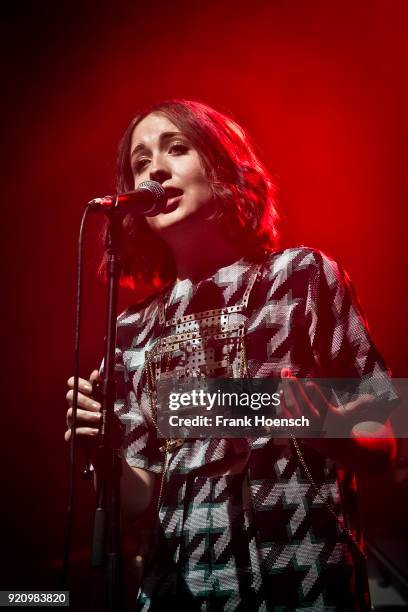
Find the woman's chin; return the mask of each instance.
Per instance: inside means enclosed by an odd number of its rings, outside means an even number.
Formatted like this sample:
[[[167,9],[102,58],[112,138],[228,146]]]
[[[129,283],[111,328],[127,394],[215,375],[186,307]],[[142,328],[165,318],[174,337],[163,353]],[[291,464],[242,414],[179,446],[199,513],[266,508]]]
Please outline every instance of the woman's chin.
[[[207,237],[209,227],[214,221],[212,218],[214,214],[213,207],[204,205],[192,209],[186,206],[182,196],[168,200],[166,207],[160,214],[154,217],[146,217],[148,225],[154,232],[166,234],[171,233],[173,230],[178,232],[181,226],[184,231],[192,231],[196,234],[197,230],[202,231],[204,230]]]

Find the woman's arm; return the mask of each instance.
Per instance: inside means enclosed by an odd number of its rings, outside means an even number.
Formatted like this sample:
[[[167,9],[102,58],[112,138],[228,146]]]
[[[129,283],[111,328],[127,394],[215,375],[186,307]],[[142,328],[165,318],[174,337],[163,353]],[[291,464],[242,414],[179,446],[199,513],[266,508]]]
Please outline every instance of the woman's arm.
[[[137,518],[148,509],[152,502],[154,497],[155,479],[155,475],[147,470],[140,468],[130,467],[123,457],[122,462],[121,491],[121,506],[125,517],[131,519]]]

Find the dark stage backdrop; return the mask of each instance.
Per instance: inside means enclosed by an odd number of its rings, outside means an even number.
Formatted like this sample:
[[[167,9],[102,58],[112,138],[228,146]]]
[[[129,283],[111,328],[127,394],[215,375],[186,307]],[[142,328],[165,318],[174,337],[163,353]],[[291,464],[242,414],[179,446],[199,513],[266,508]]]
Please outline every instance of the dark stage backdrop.
[[[403,1],[234,1],[138,2],[21,2],[2,9],[3,109],[2,188],[3,272],[3,374],[3,518],[1,588],[45,585],[61,550],[67,478],[67,449],[63,439],[65,423],[65,382],[72,369],[76,242],[81,211],[89,198],[113,191],[117,141],[137,108],[155,100],[177,96],[200,99],[230,112],[250,131],[263,157],[279,181],[285,245],[305,244],[322,249],[342,262],[355,283],[375,339],[396,376],[406,376],[406,248],[408,88],[406,79],[408,53],[407,30],[408,4]],[[366,479],[363,485],[363,514],[368,533],[406,539],[407,481],[401,471],[378,480]],[[99,252],[100,219],[91,219],[86,248],[85,294],[82,372],[87,375],[101,360],[104,318],[104,288],[95,275]],[[75,558],[86,560],[92,498],[88,484],[79,483]],[[128,292],[122,293],[122,306],[135,298]]]

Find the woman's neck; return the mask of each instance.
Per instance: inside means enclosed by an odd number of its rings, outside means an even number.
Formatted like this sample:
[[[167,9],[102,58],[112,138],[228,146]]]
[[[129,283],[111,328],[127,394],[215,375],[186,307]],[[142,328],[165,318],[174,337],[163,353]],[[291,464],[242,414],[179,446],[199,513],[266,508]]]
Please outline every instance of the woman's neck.
[[[225,248],[221,250],[215,249],[211,243],[207,245],[203,245],[200,253],[194,253],[185,251],[184,256],[179,252],[175,258],[177,274],[177,280],[183,280],[187,278],[196,281],[212,276],[218,269],[233,263],[242,257],[242,253],[233,248],[233,244],[230,248]]]
[[[178,239],[173,235],[171,238],[167,236],[167,241],[172,251],[176,266],[177,276],[177,280],[183,280],[188,278],[193,281],[197,281],[211,276],[220,268],[229,265],[243,257],[243,251],[239,244],[233,242],[226,234],[224,229],[211,223],[206,227],[205,221],[198,232],[187,231],[183,236]]]

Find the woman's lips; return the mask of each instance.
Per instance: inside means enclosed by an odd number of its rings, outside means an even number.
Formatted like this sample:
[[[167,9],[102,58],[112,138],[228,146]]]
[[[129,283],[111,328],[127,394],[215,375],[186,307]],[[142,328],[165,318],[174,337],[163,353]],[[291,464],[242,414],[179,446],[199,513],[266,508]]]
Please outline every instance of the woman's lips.
[[[173,186],[165,186],[164,189],[167,198],[170,199],[183,195],[183,190],[180,188]]]
[[[178,205],[183,196],[182,192],[181,194],[168,198],[167,201],[166,205],[163,211],[164,212],[170,212],[170,211],[175,209]]]

